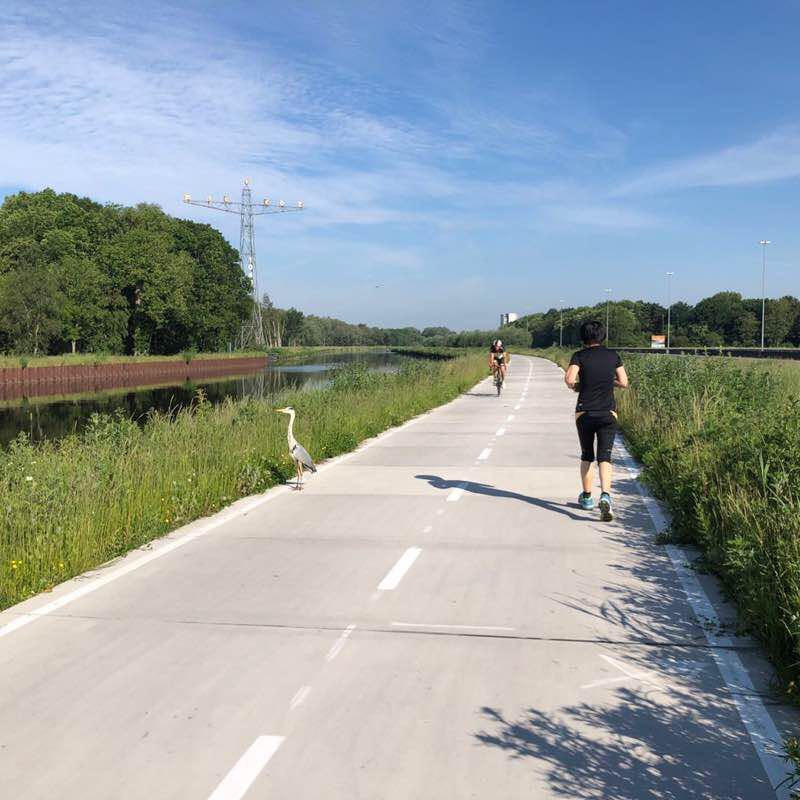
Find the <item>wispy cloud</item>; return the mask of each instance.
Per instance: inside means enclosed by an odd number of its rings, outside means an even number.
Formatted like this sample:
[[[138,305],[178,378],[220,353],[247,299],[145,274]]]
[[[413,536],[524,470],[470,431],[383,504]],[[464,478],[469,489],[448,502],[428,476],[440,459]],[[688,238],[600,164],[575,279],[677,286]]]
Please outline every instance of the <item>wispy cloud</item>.
[[[548,223],[559,227],[621,231],[632,231],[660,227],[664,224],[664,220],[656,215],[633,208],[599,202],[594,204],[560,205],[546,206],[545,217]]]
[[[772,182],[800,177],[800,128],[792,126],[779,129],[751,143],[729,147],[716,152],[671,162],[653,169],[649,169],[618,187],[612,194],[618,196],[662,192],[697,187],[725,187]]]
[[[440,282],[438,293],[418,302],[418,312],[435,316],[444,295],[460,298],[452,315],[460,314],[476,284],[450,281],[440,273],[441,262],[470,240],[472,262],[462,268],[472,271],[492,261],[477,243],[482,232],[505,239],[554,229],[582,229],[605,235],[647,229],[663,222],[638,208],[633,199],[611,198],[596,175],[604,161],[614,165],[624,158],[629,139],[622,129],[599,120],[586,105],[565,94],[528,87],[489,92],[481,82],[488,42],[486,10],[452,0],[435,4],[375,4],[282,6],[273,16],[241,24],[235,1],[219,17],[147,0],[133,7],[109,0],[108,14],[97,15],[95,3],[79,0],[69,5],[43,0],[32,10],[20,1],[0,22],[0,151],[5,154],[1,184],[32,189],[48,186],[116,203],[156,202],[165,210],[215,224],[237,243],[237,218],[181,205],[180,195],[235,194],[246,174],[259,194],[305,201],[308,211],[271,224],[270,230],[303,271],[320,262],[332,263],[341,279],[341,303],[357,304],[354,275],[397,274],[398,283],[426,279]],[[400,318],[404,295],[399,288],[374,299]],[[303,287],[308,310],[332,311],[312,304],[313,287]],[[262,258],[258,269],[269,270],[270,258]],[[487,305],[480,295],[473,308]]]

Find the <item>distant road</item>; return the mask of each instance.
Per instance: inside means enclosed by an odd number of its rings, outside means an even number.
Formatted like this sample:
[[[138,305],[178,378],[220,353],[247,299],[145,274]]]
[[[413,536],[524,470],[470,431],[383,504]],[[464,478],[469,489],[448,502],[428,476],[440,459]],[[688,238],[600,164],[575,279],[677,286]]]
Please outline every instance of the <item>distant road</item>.
[[[547,361],[516,355],[501,399],[487,380],[467,394],[320,470],[301,494],[284,488],[250,499],[121,560],[0,615],[0,770],[3,797],[15,800],[256,800],[428,800],[565,798],[607,800],[761,800],[778,797],[769,784],[783,770],[781,760],[764,752],[776,728],[740,663],[760,663],[752,644],[724,632],[680,551],[654,545],[652,521],[634,480],[621,470],[613,524],[577,508],[577,460],[571,396],[564,388],[559,369]]]

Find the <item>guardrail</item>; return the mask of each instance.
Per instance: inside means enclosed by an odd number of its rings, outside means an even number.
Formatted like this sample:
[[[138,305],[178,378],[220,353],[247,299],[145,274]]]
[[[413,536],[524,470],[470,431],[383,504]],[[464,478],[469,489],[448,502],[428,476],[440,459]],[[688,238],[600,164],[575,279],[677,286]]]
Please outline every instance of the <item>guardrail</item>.
[[[641,353],[660,355],[685,355],[735,357],[777,359],[800,360],[800,348],[766,348],[762,350],[758,348],[741,348],[721,346],[713,347],[671,347],[668,354],[665,349],[657,349],[641,347],[616,347],[612,348],[622,352]]]

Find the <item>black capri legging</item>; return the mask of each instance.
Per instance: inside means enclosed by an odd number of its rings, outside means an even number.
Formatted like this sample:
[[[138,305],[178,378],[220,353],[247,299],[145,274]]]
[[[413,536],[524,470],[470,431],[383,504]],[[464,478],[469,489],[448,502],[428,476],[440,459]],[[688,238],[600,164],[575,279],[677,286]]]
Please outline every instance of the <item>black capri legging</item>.
[[[595,449],[594,444],[596,436],[597,442],[597,462],[610,462],[617,428],[617,422],[615,416],[609,412],[585,412],[578,418],[576,422],[581,449],[581,461],[591,462],[595,461]]]

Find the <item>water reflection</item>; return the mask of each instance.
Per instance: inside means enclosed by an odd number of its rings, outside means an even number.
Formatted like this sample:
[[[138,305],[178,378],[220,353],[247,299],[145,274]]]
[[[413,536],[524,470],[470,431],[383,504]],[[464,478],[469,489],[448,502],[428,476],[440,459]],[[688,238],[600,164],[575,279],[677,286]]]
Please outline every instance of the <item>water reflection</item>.
[[[24,430],[35,440],[56,439],[84,428],[92,413],[113,413],[118,410],[135,419],[143,420],[151,409],[166,411],[178,409],[191,403],[198,389],[202,388],[210,402],[217,404],[228,398],[267,397],[288,389],[321,388],[329,383],[334,369],[348,362],[364,362],[374,371],[396,371],[405,357],[388,352],[328,354],[317,358],[313,362],[274,367],[240,376],[190,381],[177,385],[163,385],[132,390],[107,391],[95,394],[53,399],[40,398],[5,404],[0,410],[0,445],[5,446]]]

